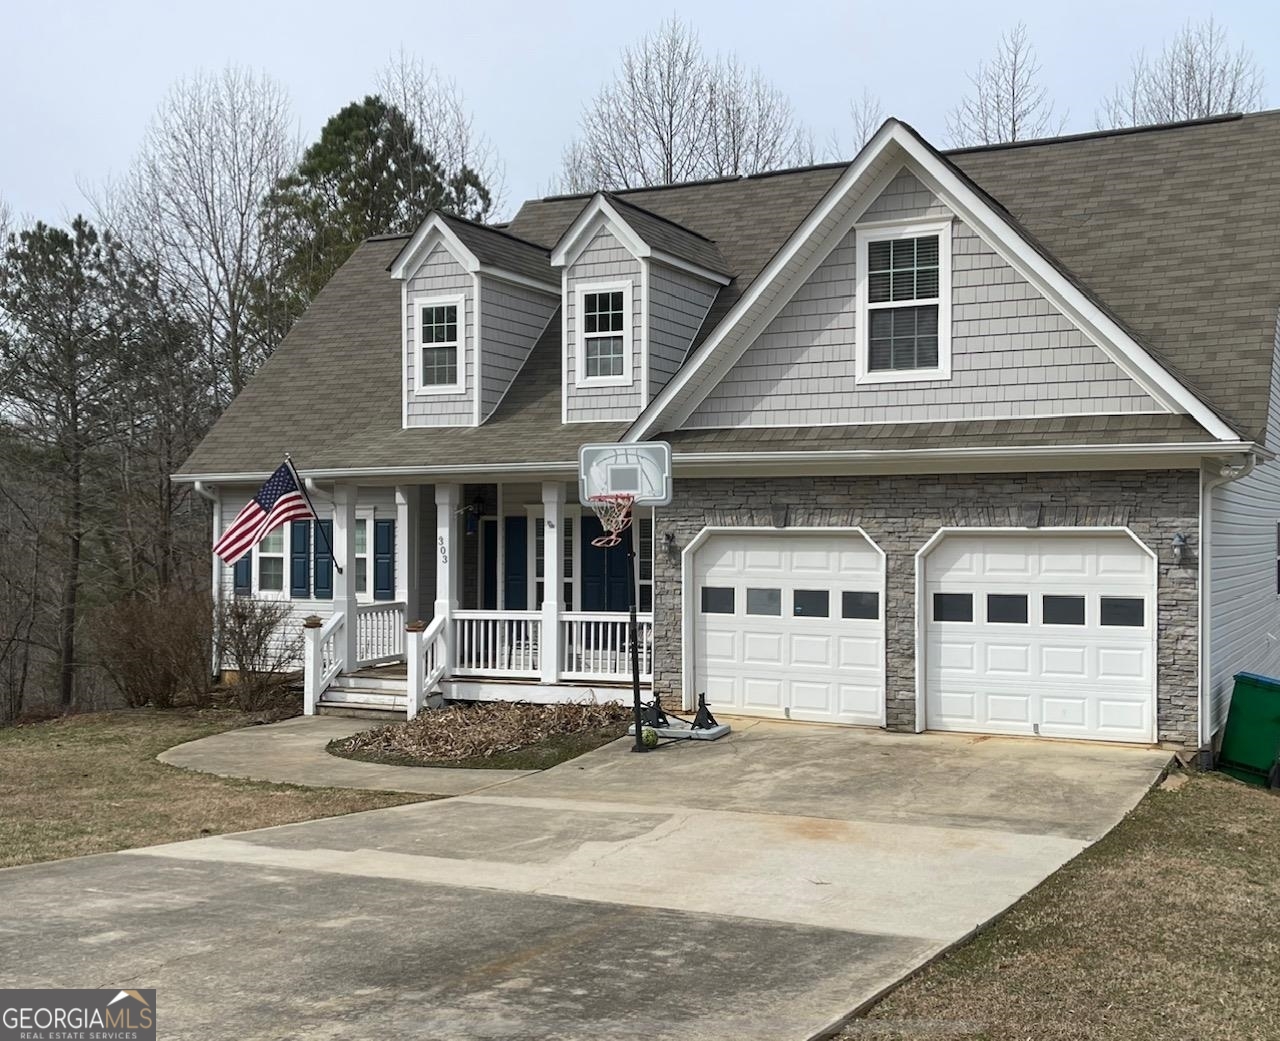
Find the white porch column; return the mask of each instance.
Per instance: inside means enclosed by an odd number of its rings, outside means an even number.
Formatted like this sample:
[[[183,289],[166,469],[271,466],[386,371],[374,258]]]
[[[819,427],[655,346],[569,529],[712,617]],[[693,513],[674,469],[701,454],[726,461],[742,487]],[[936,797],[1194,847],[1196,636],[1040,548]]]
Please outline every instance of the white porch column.
[[[446,619],[444,631],[444,667],[446,676],[451,675],[455,658],[455,636],[453,616],[458,606],[458,592],[460,572],[459,563],[456,559],[455,536],[461,489],[459,484],[436,484],[435,489],[436,515],[436,597],[433,617]]]
[[[560,652],[560,633],[559,626],[563,580],[563,536],[562,529],[564,498],[564,485],[560,482],[543,482],[542,495],[544,515],[543,585],[541,657],[541,683],[556,683],[559,678]]]
[[[405,618],[407,623],[417,620],[420,614],[417,574],[418,546],[418,517],[420,497],[419,486],[397,486],[395,490],[396,516],[396,582],[395,599],[406,604]]]
[[[357,619],[357,597],[354,571],[355,553],[355,510],[357,495],[356,485],[338,484],[334,487],[332,533],[334,561],[334,611],[342,611],[344,619],[339,640],[345,671],[355,671],[358,662]],[[366,537],[373,538],[370,531]]]

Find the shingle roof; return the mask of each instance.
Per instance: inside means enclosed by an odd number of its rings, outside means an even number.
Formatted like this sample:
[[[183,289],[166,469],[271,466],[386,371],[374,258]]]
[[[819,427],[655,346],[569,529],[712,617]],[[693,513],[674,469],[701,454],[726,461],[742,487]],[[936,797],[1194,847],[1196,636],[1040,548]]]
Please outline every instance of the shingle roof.
[[[504,230],[482,225],[451,215],[443,213],[439,216],[484,265],[525,276],[546,284],[558,286],[560,282],[560,273],[550,265],[549,252],[546,248],[523,240]]]
[[[1261,441],[1265,431],[1277,309],[1280,305],[1280,111],[1160,128],[944,154],[1085,289],[1244,435]],[[559,319],[547,330],[498,412],[480,428],[401,429],[399,285],[384,270],[405,240],[368,241],[345,265],[181,470],[184,474],[270,471],[288,449],[303,468],[379,466],[404,463],[542,461],[557,453],[570,460],[578,442],[618,437],[627,424],[560,425]],[[704,339],[842,173],[840,164],[768,175],[611,193],[632,220],[648,214],[647,232],[679,233],[681,244],[712,243],[732,280],[718,295],[698,337]],[[988,429],[978,424],[841,428],[837,432],[682,432],[671,439],[681,445],[787,440],[817,448],[860,441],[909,445],[967,437],[1057,438],[1072,444],[1113,436],[1121,443],[1200,439],[1204,432],[1180,417],[1109,417],[1104,425],[1060,420],[1016,421]],[[502,231],[459,222],[451,226],[472,249],[536,267],[589,201],[579,196],[528,201]]]
[[[676,222],[638,206],[614,193],[605,193],[620,215],[649,246],[723,276],[732,274],[716,243]]]

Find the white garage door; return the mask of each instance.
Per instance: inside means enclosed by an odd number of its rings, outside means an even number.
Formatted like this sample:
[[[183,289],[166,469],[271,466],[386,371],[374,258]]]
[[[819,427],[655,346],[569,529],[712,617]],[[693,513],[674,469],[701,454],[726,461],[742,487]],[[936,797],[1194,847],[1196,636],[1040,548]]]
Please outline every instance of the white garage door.
[[[925,559],[927,726],[931,729],[1141,742],[1154,741],[1155,687],[1154,636],[1155,630],[1154,563],[1149,554],[1125,534],[1089,535],[1055,534],[983,534],[946,536]]]
[[[883,557],[859,531],[814,533],[774,532],[714,534],[694,552],[691,598],[685,609],[694,619],[694,690],[706,693],[711,708],[734,713],[801,720],[881,725],[884,707]]]

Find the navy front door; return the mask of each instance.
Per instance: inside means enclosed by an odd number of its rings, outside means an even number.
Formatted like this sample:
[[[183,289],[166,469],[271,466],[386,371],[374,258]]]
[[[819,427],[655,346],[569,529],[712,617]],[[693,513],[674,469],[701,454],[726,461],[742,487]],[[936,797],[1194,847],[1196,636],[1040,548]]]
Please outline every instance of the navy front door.
[[[590,542],[604,533],[598,519],[584,512],[581,525],[582,550],[581,555],[581,610],[588,612],[625,612],[629,610],[627,575],[627,539],[625,533],[621,544],[607,549],[595,547]]]

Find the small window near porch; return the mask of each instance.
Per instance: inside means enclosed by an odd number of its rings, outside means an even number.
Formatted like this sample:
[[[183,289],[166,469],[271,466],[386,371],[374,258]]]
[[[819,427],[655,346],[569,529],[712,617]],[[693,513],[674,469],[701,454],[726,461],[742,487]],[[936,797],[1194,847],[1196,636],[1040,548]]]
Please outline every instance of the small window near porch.
[[[258,591],[273,592],[283,592],[285,569],[283,524],[275,528],[263,538],[258,547]]]

